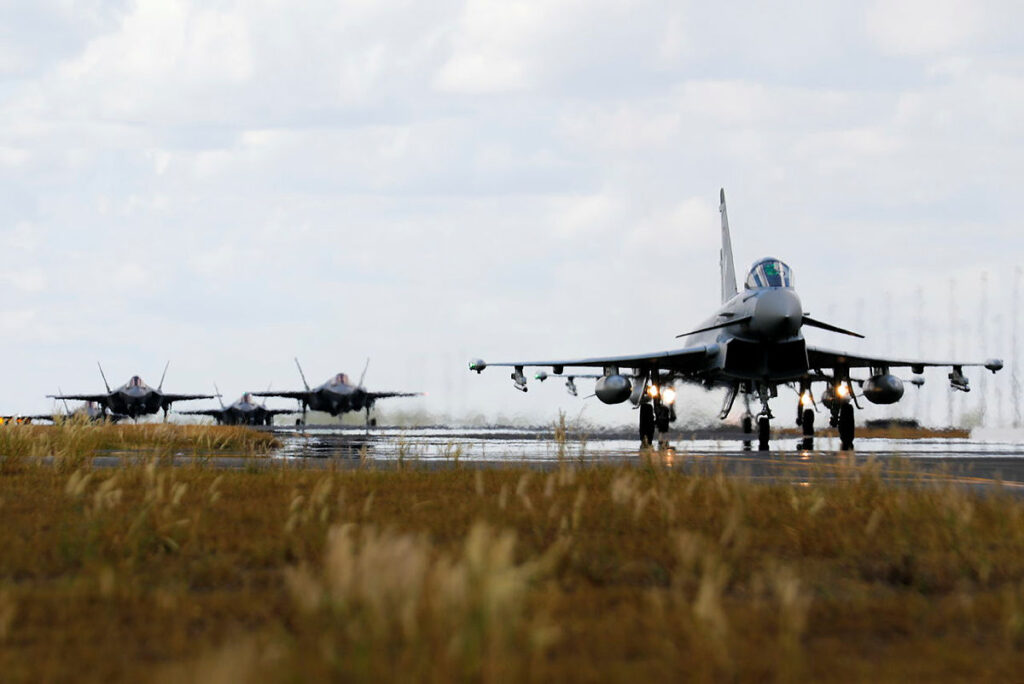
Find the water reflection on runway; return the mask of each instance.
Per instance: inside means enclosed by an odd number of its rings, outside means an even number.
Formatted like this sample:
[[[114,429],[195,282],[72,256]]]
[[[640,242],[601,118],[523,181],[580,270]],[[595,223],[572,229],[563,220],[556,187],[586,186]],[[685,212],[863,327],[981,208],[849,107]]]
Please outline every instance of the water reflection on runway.
[[[499,467],[516,464],[544,468],[565,464],[647,464],[690,471],[699,470],[741,474],[756,479],[812,482],[849,475],[870,462],[885,479],[952,478],[966,484],[987,487],[1003,482],[1007,488],[1024,487],[1024,443],[986,442],[963,439],[859,439],[853,452],[840,452],[838,438],[817,438],[812,445],[797,437],[778,439],[767,452],[753,451],[741,436],[675,435],[670,447],[640,449],[638,441],[621,434],[574,433],[559,441],[550,429],[517,428],[372,430],[344,428],[319,428],[277,432],[284,443],[276,457],[290,461],[327,460],[338,466],[417,464],[424,468],[458,464],[470,467]]]

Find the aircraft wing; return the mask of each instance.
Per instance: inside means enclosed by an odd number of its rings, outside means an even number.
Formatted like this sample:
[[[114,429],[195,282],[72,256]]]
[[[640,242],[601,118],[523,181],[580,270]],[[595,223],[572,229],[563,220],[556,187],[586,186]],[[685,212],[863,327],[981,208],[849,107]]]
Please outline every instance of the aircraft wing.
[[[809,365],[811,369],[832,368],[843,366],[849,368],[892,368],[905,367],[910,368],[916,373],[923,372],[924,367],[983,367],[993,372],[1000,370],[1003,366],[1002,360],[992,359],[982,362],[946,361],[928,361],[886,358],[866,356],[808,346],[807,351]]]
[[[279,392],[252,392],[252,396],[267,397],[279,397],[299,400],[303,400],[310,396],[311,392],[307,390],[301,391]]]
[[[224,411],[224,409],[208,409],[204,410],[175,411],[176,414],[183,415],[200,415],[218,418]]]
[[[164,406],[169,406],[172,402],[204,399],[209,399],[216,398],[216,395],[196,394],[165,394],[162,395],[161,404]]]
[[[698,373],[708,369],[707,361],[718,353],[718,345],[702,345],[682,349],[645,354],[574,359],[488,363],[478,360],[470,362],[470,370],[481,371],[488,366],[535,367],[550,367],[556,370],[556,375],[561,375],[561,369],[568,367],[596,367],[621,366],[645,371],[654,368],[686,374]]]
[[[65,395],[45,395],[49,398],[60,400],[74,400],[99,403],[106,406],[109,398],[109,394],[75,394]]]
[[[366,392],[367,396],[373,400],[389,398],[423,396],[423,393],[419,392]]]

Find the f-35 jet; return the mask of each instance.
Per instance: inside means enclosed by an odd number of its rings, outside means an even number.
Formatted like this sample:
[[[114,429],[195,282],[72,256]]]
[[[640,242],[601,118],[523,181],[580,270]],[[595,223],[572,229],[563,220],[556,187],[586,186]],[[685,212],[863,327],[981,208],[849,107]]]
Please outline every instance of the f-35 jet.
[[[171,405],[176,402],[200,399],[214,398],[214,395],[200,394],[174,394],[162,392],[162,387],[169,364],[164,369],[158,388],[149,387],[138,375],[131,377],[128,382],[116,389],[111,390],[101,366],[97,364],[106,389],[105,394],[72,394],[46,395],[53,398],[64,400],[79,400],[89,402],[95,402],[105,410],[115,414],[120,414],[136,420],[141,415],[154,414],[162,410],[165,422]]]
[[[65,413],[40,414],[14,417],[21,422],[51,421],[62,420],[69,421],[79,419],[91,422],[99,422],[106,421],[115,423],[128,417],[118,413],[110,413],[99,403],[92,401],[85,401],[79,406],[72,410],[65,404]]]
[[[367,425],[375,424],[370,420],[370,412],[377,400],[388,398],[422,396],[420,392],[372,392],[365,389],[363,383],[369,362],[368,360],[358,383],[352,384],[347,374],[339,373],[318,386],[310,388],[297,357],[295,362],[304,385],[305,390],[278,392],[269,391],[252,393],[256,397],[281,397],[295,399],[301,403],[302,423],[305,424],[307,410],[322,411],[336,417],[346,412],[365,411]]]
[[[236,401],[226,407],[222,401],[220,409],[212,409],[181,411],[175,412],[182,415],[201,415],[213,417],[218,424],[231,425],[268,426],[272,425],[274,416],[295,413],[294,410],[269,409],[264,404],[260,404],[254,401],[252,393],[246,392]]]
[[[772,413],[769,403],[783,385],[797,390],[797,421],[806,437],[812,437],[816,405],[811,389],[817,382],[825,386],[818,398],[829,413],[831,426],[837,427],[843,450],[854,448],[854,407],[860,407],[856,388],[864,399],[875,404],[894,404],[904,395],[903,381],[890,371],[895,368],[908,368],[919,375],[926,366],[950,366],[949,381],[953,390],[970,391],[963,369],[968,366],[983,366],[994,373],[1004,366],[998,358],[983,362],[910,360],[859,355],[807,345],[802,330],[811,327],[857,337],[861,335],[810,317],[803,309],[789,266],[772,256],[755,261],[740,292],[737,286],[724,189],[720,196],[722,245],[720,253],[721,307],[696,329],[678,336],[687,338],[685,347],[652,353],[600,357],[490,363],[477,358],[469,363],[470,371],[482,372],[488,365],[513,367],[511,378],[517,390],[527,391],[526,367],[550,367],[554,375],[562,375],[567,367],[594,367],[602,369],[595,386],[595,395],[607,405],[629,401],[638,408],[641,440],[651,444],[656,429],[662,442],[673,413],[674,383],[679,381],[726,389],[720,419],[727,418],[738,395],[742,395],[747,411],[743,418],[744,432],[752,432],[751,397],[761,404],[757,418],[759,449],[768,449]],[[865,379],[852,376],[856,369],[865,369],[869,374]]]

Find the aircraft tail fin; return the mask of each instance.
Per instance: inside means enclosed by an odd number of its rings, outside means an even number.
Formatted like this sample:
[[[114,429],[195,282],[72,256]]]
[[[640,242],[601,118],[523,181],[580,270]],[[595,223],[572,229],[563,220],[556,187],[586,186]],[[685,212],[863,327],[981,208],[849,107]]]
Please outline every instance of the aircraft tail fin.
[[[359,380],[357,387],[363,387],[363,385],[368,368],[370,362],[370,358],[368,357],[365,365]]]
[[[169,367],[169,360],[168,360],[161,376],[160,382],[157,389],[158,391],[162,391],[162,386],[165,379],[166,373]]]
[[[720,253],[721,287],[721,295],[723,304],[738,293],[732,247],[726,207],[724,188],[720,192],[720,205],[722,240],[722,245]]]
[[[109,394],[111,390],[104,373],[101,365],[99,361],[97,361],[97,364],[107,392]]]
[[[222,399],[222,395],[216,383],[214,383],[215,394],[219,402],[222,409],[226,408]]]
[[[300,374],[300,376],[304,384],[306,390],[309,391],[310,387],[305,377],[302,369],[297,357],[294,357],[295,362]]]
[[[66,414],[70,417],[72,413],[69,407],[66,399],[61,399],[65,409]],[[64,395],[61,389],[58,385],[58,391],[59,395]]]

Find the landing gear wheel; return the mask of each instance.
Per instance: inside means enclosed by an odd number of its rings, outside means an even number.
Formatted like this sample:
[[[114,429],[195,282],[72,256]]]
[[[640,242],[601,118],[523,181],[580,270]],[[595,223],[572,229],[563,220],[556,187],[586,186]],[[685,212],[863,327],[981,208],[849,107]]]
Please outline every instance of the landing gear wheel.
[[[854,421],[854,409],[852,405],[848,403],[841,407],[838,422],[838,431],[841,443],[841,450],[852,450],[853,446],[855,430]]]
[[[640,404],[639,411],[639,429],[642,446],[648,446],[653,443],[656,426],[654,411],[654,407],[648,403]]]
[[[744,434],[753,434],[753,421],[751,416],[748,414],[743,416],[742,421],[742,430]]]
[[[802,413],[801,422],[804,437],[813,437],[814,433],[814,424],[815,414],[813,409],[804,409]]]
[[[667,433],[669,429],[670,419],[669,410],[665,406],[660,406],[655,409],[656,421],[656,427],[659,433]]]
[[[766,451],[769,449],[770,429],[770,419],[765,416],[758,417],[758,426],[759,448],[760,451]]]

